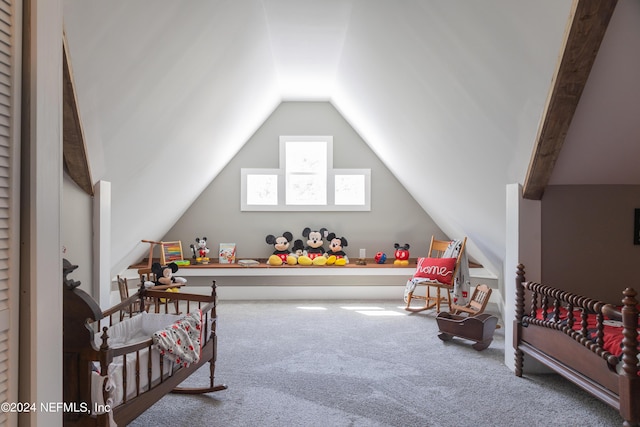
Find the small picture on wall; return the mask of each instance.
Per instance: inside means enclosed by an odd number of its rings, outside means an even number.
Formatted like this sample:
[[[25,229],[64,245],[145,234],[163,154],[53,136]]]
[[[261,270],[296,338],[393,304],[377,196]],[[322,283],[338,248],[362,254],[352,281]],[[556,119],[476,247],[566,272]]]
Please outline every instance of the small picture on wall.
[[[220,243],[219,254],[219,264],[231,264],[235,263],[236,255],[236,243]]]
[[[634,245],[640,245],[640,209],[636,207],[634,214],[634,236],[633,241]]]

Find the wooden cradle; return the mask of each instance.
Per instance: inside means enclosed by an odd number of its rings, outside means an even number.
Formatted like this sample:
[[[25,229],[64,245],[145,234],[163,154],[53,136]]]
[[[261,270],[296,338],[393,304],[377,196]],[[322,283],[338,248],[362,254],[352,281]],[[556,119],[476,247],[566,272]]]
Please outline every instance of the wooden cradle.
[[[227,389],[226,385],[214,385],[216,353],[216,285],[213,281],[211,295],[201,295],[142,289],[128,299],[103,312],[95,301],[86,293],[78,288],[79,283],[66,278],[67,274],[77,267],[65,262],[65,270],[63,304],[63,375],[64,379],[63,400],[73,410],[64,412],[64,426],[109,426],[112,421],[120,427],[125,426],[169,392],[196,394],[212,392]],[[158,366],[152,366],[152,350],[153,342],[151,338],[134,344],[111,348],[107,344],[107,327],[119,322],[121,311],[127,311],[132,307],[145,307],[141,302],[147,297],[155,300],[156,311],[169,312],[176,300],[186,312],[200,309],[202,313],[202,347],[199,361],[185,367],[177,366],[167,359],[159,358],[159,377],[152,380],[152,368],[158,370]],[[127,358],[135,363],[135,395],[128,398],[126,379],[131,373],[124,368],[123,384],[115,384],[124,390],[123,402],[104,413],[90,414],[97,403],[92,397],[92,375],[95,379],[97,365],[102,373],[109,372],[109,366],[118,356],[127,365]],[[197,388],[178,388],[179,384],[207,362],[209,363],[209,385]],[[98,341],[103,343],[99,346],[95,344],[95,337],[101,327],[102,332]],[[163,368],[163,364],[171,364],[171,373],[162,375],[169,366]],[[146,372],[141,369],[141,359],[147,356],[143,364],[148,366]],[[103,390],[103,396],[105,402],[109,393]],[[140,387],[141,382],[147,386]]]
[[[514,323],[515,370],[517,376],[523,376],[523,356],[526,354],[565,377],[586,391],[618,410],[625,421],[623,426],[640,426],[640,378],[638,374],[638,303],[635,290],[628,288],[624,290],[621,310],[605,303],[525,280],[524,267],[519,264],[516,281],[516,315]],[[607,321],[622,322],[621,354],[617,356],[604,349],[604,330]]]

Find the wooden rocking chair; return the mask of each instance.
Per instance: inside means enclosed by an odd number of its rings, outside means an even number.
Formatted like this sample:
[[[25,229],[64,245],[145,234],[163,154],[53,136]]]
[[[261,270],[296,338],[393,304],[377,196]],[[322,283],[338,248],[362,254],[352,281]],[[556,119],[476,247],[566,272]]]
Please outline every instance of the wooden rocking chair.
[[[457,314],[466,313],[470,316],[474,316],[483,313],[489,301],[490,296],[493,290],[485,284],[479,284],[475,289],[468,303],[464,306],[453,304],[450,306],[452,314]]]
[[[413,312],[418,312],[434,308],[438,314],[442,303],[448,304],[450,311],[452,306],[451,296],[454,281],[458,274],[463,253],[465,249],[467,237],[465,237],[462,241],[452,274],[452,279],[451,284],[446,284],[435,281],[426,281],[418,283],[415,287],[422,286],[426,287],[425,295],[419,295],[415,293],[415,289],[407,294],[405,299],[406,305],[405,310]],[[432,236],[428,256],[430,258],[442,258],[451,241],[437,240]],[[411,307],[411,301],[414,299],[425,300],[425,305],[417,308]],[[436,295],[431,295],[431,287],[435,287]],[[444,289],[445,295],[441,295],[441,289]]]
[[[129,297],[129,289],[127,279],[122,277],[121,278],[118,274],[117,278],[119,293],[121,301],[126,301]],[[120,321],[122,321],[126,314],[130,317],[140,312],[140,303],[138,300],[136,303],[132,303],[129,307],[124,310],[121,310],[120,315]],[[145,301],[145,305],[144,309],[147,311],[149,310]]]

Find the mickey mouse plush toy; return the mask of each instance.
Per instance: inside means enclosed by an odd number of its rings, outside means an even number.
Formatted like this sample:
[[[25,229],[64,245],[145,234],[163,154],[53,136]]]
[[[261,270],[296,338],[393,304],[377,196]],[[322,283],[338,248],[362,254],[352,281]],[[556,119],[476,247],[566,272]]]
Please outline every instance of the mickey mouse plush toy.
[[[329,250],[326,255],[328,256],[326,264],[329,265],[333,265],[334,264],[338,266],[342,265],[346,265],[349,261],[347,256],[343,249],[348,243],[345,237],[337,237],[333,232],[328,234],[327,239],[329,242]]]
[[[165,285],[177,285],[184,284],[188,281],[185,278],[173,276],[174,273],[178,271],[178,266],[176,263],[172,262],[167,265],[163,266],[159,262],[154,262],[151,267],[151,271],[156,277],[156,282],[149,281],[145,282],[145,287]]]
[[[394,256],[395,254],[395,258],[394,265],[405,266],[409,264],[409,253],[410,245],[406,244],[402,246],[397,243],[394,244],[395,251]]]
[[[272,254],[267,261],[268,265],[278,266],[286,263],[290,265],[295,265],[297,262],[297,257],[288,250],[293,237],[292,233],[287,231],[278,237],[271,235],[266,235],[266,243],[274,246],[275,251]]]
[[[324,241],[323,241],[328,235],[328,229],[322,228],[318,231],[313,231],[308,227],[303,230],[302,234],[307,240],[307,244],[304,248],[302,256],[298,257],[298,263],[302,265],[326,265],[327,259],[323,245]]]

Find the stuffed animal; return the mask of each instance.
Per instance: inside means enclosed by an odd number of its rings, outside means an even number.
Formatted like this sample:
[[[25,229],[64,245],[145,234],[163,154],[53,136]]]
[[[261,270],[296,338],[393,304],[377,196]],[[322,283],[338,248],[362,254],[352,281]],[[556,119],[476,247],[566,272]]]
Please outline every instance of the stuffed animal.
[[[198,236],[195,240],[197,245],[191,244],[190,246],[192,250],[194,259],[199,260],[204,263],[209,261],[208,254],[211,251],[207,247],[207,237],[200,238]]]
[[[327,260],[323,246],[324,242],[323,240],[328,236],[328,229],[322,228],[318,231],[314,231],[307,227],[302,232],[303,237],[307,238],[306,246],[304,248],[302,256],[298,257],[298,263],[302,265],[325,265]]]
[[[272,254],[267,261],[267,264],[277,266],[285,264],[294,265],[297,263],[297,256],[289,251],[290,242],[293,240],[293,236],[291,232],[285,231],[281,236],[277,237],[273,235],[266,235],[266,243],[274,246],[275,251]]]
[[[409,253],[410,245],[406,244],[402,246],[397,243],[394,244],[395,252],[394,254],[395,258],[394,265],[405,266],[409,264]]]
[[[337,237],[333,232],[328,234],[327,239],[329,242],[329,249],[325,256],[327,256],[327,265],[332,265],[334,264],[338,266],[345,265],[349,263],[349,259],[343,249],[348,245],[348,243],[345,237]]]
[[[301,256],[303,255],[304,249],[304,244],[302,240],[300,239],[296,239],[291,249],[293,254],[295,255],[297,259]]]
[[[154,262],[151,267],[151,271],[156,277],[156,281],[149,281],[145,282],[145,287],[164,285],[183,284],[187,282],[186,278],[178,277],[172,275],[177,272],[179,267],[176,263],[172,262],[167,265],[163,266],[160,263]]]

